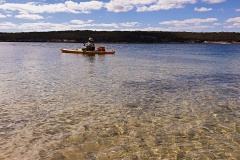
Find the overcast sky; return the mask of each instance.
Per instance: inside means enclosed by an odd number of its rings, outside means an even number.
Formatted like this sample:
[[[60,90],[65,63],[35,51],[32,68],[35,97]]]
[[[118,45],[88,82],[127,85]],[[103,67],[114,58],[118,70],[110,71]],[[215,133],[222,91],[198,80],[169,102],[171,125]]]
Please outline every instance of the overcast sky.
[[[240,32],[240,0],[0,0],[0,32],[20,32],[43,31],[85,30],[102,30],[106,31],[119,30],[130,31],[134,30],[153,31],[177,31],[200,32]]]

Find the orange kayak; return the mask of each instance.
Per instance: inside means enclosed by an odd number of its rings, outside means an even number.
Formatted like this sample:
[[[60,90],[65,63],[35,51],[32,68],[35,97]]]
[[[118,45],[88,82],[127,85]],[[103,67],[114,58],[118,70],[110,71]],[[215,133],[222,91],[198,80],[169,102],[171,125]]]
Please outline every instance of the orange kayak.
[[[60,49],[62,53],[68,53],[83,54],[115,54],[115,51],[100,51],[96,50],[92,51],[87,51],[80,49],[66,49],[62,48]]]

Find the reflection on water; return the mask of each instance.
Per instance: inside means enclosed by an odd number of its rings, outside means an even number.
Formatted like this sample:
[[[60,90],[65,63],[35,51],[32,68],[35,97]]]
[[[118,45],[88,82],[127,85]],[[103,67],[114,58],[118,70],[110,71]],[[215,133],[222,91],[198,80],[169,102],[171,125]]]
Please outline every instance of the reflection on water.
[[[64,48],[76,48],[75,44],[28,43],[1,43],[0,59],[0,159],[6,160],[31,159],[67,160],[92,159],[104,160],[109,159],[240,159],[240,111],[239,107],[240,101],[240,68],[238,64],[240,59],[240,46],[236,45],[229,47],[225,45],[144,45],[104,44],[107,48],[116,49],[116,55],[92,56],[60,53],[59,49],[66,45],[70,45]]]
[[[83,55],[85,58],[86,56],[86,58],[90,63],[94,63],[96,59],[96,55]]]

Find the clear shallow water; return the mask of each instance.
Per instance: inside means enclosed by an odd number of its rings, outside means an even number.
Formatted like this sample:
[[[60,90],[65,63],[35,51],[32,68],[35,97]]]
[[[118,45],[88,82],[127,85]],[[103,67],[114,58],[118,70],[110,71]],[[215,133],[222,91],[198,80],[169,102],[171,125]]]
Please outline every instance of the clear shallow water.
[[[156,44],[102,44],[109,50],[116,50],[116,55],[91,56],[72,54],[61,54],[59,48],[77,48],[82,44],[50,43],[0,43],[0,159],[30,159],[45,159],[54,160],[67,159],[71,160],[78,159],[96,159],[100,160],[111,159],[240,159],[240,94],[240,45],[224,45]]]

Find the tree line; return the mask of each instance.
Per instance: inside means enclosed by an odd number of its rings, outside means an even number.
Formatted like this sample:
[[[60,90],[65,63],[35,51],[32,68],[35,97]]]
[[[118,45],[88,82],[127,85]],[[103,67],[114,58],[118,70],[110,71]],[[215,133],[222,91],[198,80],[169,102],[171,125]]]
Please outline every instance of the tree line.
[[[89,37],[94,37],[95,42],[108,43],[196,43],[213,42],[217,42],[222,41],[231,43],[235,42],[240,43],[240,33],[236,32],[174,32],[152,31],[102,31],[80,30],[75,31],[61,31],[39,32],[30,32],[8,33],[0,33],[0,41],[3,42],[77,42],[79,43],[86,42]]]

